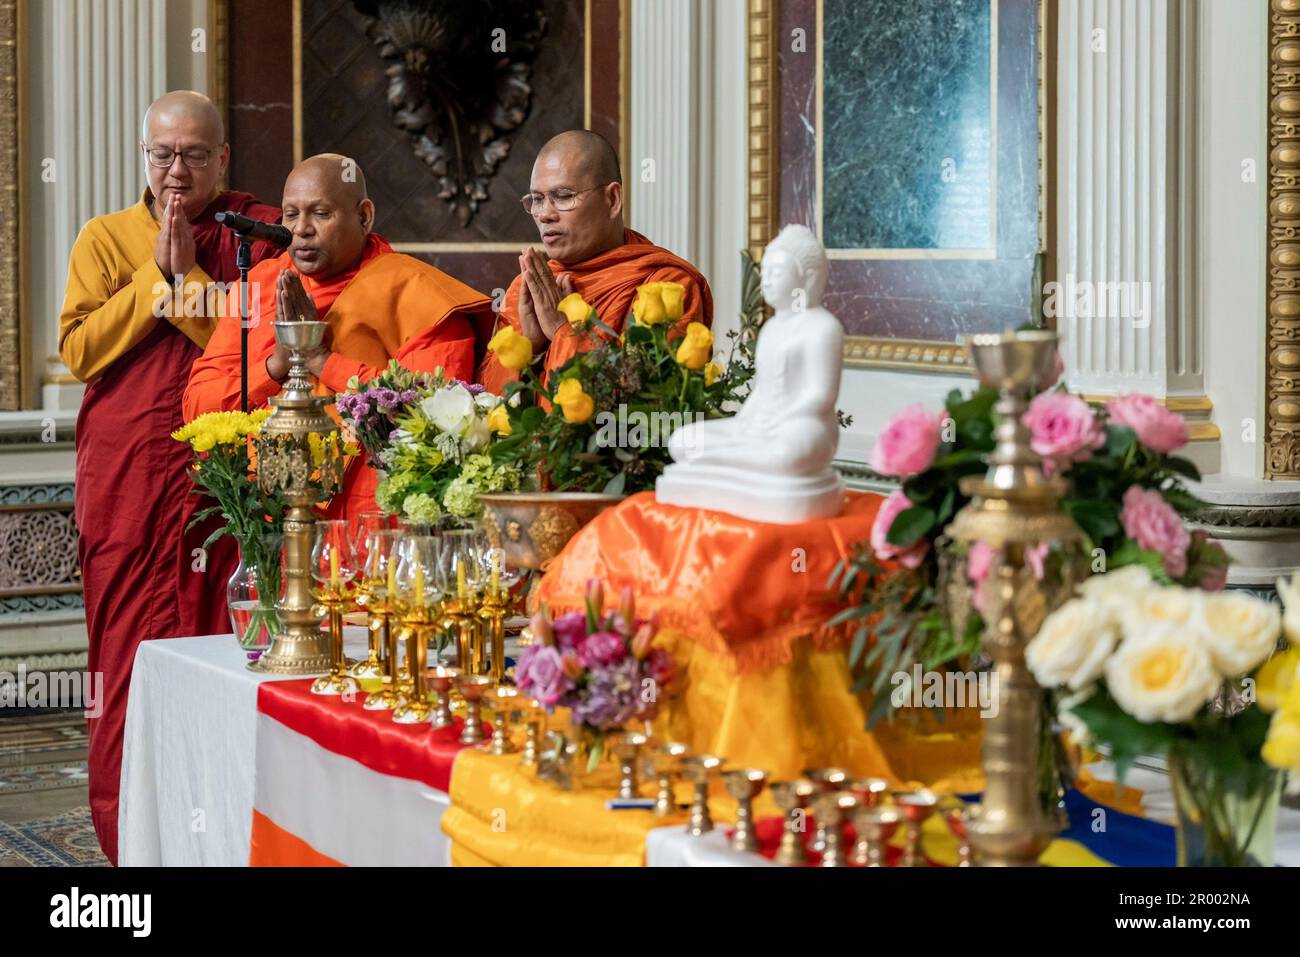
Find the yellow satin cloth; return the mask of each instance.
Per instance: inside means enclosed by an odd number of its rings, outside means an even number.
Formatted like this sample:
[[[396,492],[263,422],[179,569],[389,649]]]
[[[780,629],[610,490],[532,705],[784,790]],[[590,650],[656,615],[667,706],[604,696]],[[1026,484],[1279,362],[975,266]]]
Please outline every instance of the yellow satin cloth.
[[[639,615],[658,614],[662,628],[657,642],[673,654],[680,678],[662,701],[654,731],[657,738],[687,742],[695,752],[726,756],[729,765],[763,768],[773,780],[794,777],[809,767],[841,767],[858,776],[880,776],[899,783],[924,784],[943,791],[980,791],[978,715],[972,710],[950,713],[943,727],[916,712],[901,712],[895,724],[865,731],[868,697],[855,695],[843,648],[845,630],[827,631],[821,625],[842,606],[828,586],[832,572],[856,542],[866,538],[882,499],[870,493],[848,493],[841,516],[793,525],[761,524],[721,513],[657,504],[652,493],[643,493],[607,510],[580,531],[548,568],[537,594],[555,615],[582,607],[589,580],[601,580],[608,603],[616,602],[623,587],[632,587]]]

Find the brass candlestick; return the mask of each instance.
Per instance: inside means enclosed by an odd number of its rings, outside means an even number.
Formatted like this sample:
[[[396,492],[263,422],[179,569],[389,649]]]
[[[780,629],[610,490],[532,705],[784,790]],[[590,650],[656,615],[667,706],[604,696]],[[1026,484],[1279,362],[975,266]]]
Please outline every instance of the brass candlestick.
[[[381,651],[378,657],[379,674],[382,684],[379,690],[367,696],[363,707],[369,710],[393,710],[405,701],[399,693],[396,674],[397,656],[397,629],[394,622],[395,608],[387,587],[371,584],[367,593],[368,630],[372,647],[377,645]]]
[[[315,518],[312,506],[329,500],[342,488],[344,457],[336,424],[323,409],[334,400],[331,396],[314,397],[305,358],[323,342],[326,322],[273,322],[277,344],[290,350],[290,374],[282,394],[271,399],[274,411],[261,427],[255,441],[258,483],[265,492],[282,491],[286,502],[283,531],[285,552],[284,591],[277,608],[284,627],[266,652],[247,666],[256,672],[279,675],[311,675],[329,671],[333,663],[313,598],[310,564]]]
[[[637,763],[641,749],[649,739],[644,733],[626,732],[616,737],[613,742],[613,751],[620,764],[620,782],[618,794],[620,799],[629,800],[640,797],[637,770]]]
[[[466,704],[466,713],[464,726],[459,740],[461,744],[472,745],[482,741],[484,737],[481,724],[481,701],[494,683],[491,678],[485,675],[463,673],[456,678],[456,686]]]
[[[815,798],[813,804],[819,827],[824,827],[824,847],[822,854],[821,867],[842,867],[848,864],[847,857],[844,850],[843,831],[843,823],[846,816],[854,813],[861,806],[858,798],[850,792],[831,790],[822,793]]]
[[[428,646],[440,614],[437,606],[426,601],[427,593],[421,588],[417,595],[414,591],[411,597],[419,600],[408,600],[401,603],[403,631],[403,636],[406,640],[406,657],[411,677],[409,691],[402,691],[403,702],[394,709],[392,717],[393,722],[406,724],[430,721],[434,711],[429,702],[429,690],[427,668]]]
[[[690,755],[682,758],[680,764],[683,776],[694,784],[694,795],[686,832],[698,838],[714,828],[708,805],[709,784],[715,772],[726,760],[718,755]]]
[[[758,839],[753,830],[752,802],[761,792],[767,779],[766,771],[757,769],[739,769],[723,772],[722,777],[727,791],[737,802],[736,826],[731,841],[731,846],[734,850],[748,852],[758,852],[760,845]]]
[[[1031,392],[1050,379],[1056,351],[1056,334],[1045,329],[1022,332],[968,337],[968,350],[981,384],[998,390],[996,444],[986,476],[962,479],[961,488],[973,500],[954,517],[946,532],[955,545],[983,542],[993,550],[993,564],[985,581],[983,650],[993,660],[998,681],[994,713],[985,726],[982,760],[986,781],[982,801],[970,814],[969,833],[981,864],[999,866],[1034,865],[1058,827],[1044,812],[1037,782],[1041,691],[1024,663],[1024,648],[1053,604],[1071,593],[1081,567],[1082,534],[1073,521],[1057,509],[1066,485],[1062,479],[1046,477],[1022,419]],[[1052,543],[1063,553],[1059,582],[1040,582],[1026,563],[1026,550],[1041,543]],[[962,549],[949,549],[954,561]],[[945,576],[962,583],[965,577]]]
[[[519,765],[526,768],[537,768],[540,760],[540,737],[546,723],[546,710],[534,699],[527,699],[525,703],[527,708],[524,718],[525,728],[525,739]]]
[[[818,792],[818,786],[808,779],[801,778],[793,781],[775,782],[768,786],[778,807],[784,814],[782,838],[775,858],[776,863],[788,866],[797,866],[807,863],[808,856],[803,837],[806,830],[806,813],[809,803]]]
[[[482,627],[483,646],[488,657],[491,677],[498,682],[503,681],[505,676],[505,619],[510,615],[514,603],[511,594],[504,588],[489,586],[484,592],[477,615]]]
[[[676,812],[676,800],[674,790],[674,778],[680,771],[680,760],[689,753],[689,746],[680,742],[670,742],[661,746],[654,755],[654,760],[656,779],[656,801],[654,812],[657,817],[664,817]]]
[[[854,864],[867,867],[881,867],[886,865],[885,852],[887,843],[905,817],[895,805],[878,804],[873,806],[860,806],[854,817],[854,823],[858,838],[851,859]]]
[[[329,674],[318,679],[312,684],[311,693],[330,695],[355,694],[359,688],[357,681],[349,672],[349,662],[344,653],[343,642],[342,621],[344,610],[351,605],[352,599],[342,584],[334,583],[323,586],[314,593],[317,602],[325,610],[328,621],[328,641],[332,663]]]
[[[503,755],[519,750],[510,739],[510,724],[521,710],[521,703],[527,697],[514,686],[495,684],[490,689],[486,697],[495,717],[491,739],[490,752],[495,755]]]
[[[455,724],[451,708],[452,689],[461,672],[457,668],[438,665],[426,671],[426,681],[429,687],[437,696],[437,702],[432,717],[432,725],[436,729],[451,727]]]
[[[378,593],[383,591],[384,587],[383,583],[363,576],[358,580],[353,598],[356,606],[366,613],[368,646],[366,659],[353,664],[348,673],[357,678],[382,678],[384,671],[382,660],[384,641],[381,632],[385,623],[383,615],[377,615],[371,605],[377,603],[382,604],[382,599]]]

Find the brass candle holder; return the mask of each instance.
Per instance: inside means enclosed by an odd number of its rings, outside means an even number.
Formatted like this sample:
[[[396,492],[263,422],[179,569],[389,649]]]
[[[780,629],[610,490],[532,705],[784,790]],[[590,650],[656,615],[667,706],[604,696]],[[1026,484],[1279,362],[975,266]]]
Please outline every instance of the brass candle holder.
[[[488,586],[484,591],[476,614],[480,623],[482,639],[481,645],[487,658],[487,668],[492,678],[500,683],[505,677],[505,620],[512,614],[514,603],[513,597],[506,588]]]
[[[476,597],[471,593],[466,591],[450,597],[444,602],[444,614],[440,624],[441,629],[454,637],[456,651],[456,666],[465,674],[484,674],[487,669],[478,662],[477,621]]]
[[[776,863],[788,866],[798,866],[807,863],[808,857],[803,836],[806,830],[806,814],[810,801],[819,793],[817,785],[804,777],[791,781],[773,782],[769,788],[778,807],[783,813],[783,833],[775,858]]]
[[[456,679],[456,687],[466,704],[465,722],[459,742],[465,745],[477,744],[484,739],[481,717],[481,702],[495,682],[488,676],[479,674],[468,674],[462,673]]]
[[[839,768],[815,768],[804,770],[803,776],[817,786],[819,793],[840,790],[849,780],[848,772]],[[825,848],[825,831],[822,820],[819,816],[816,821],[816,828],[814,836],[809,846],[812,851],[822,853]]]
[[[495,755],[515,753],[518,749],[510,739],[510,724],[520,712],[522,703],[527,698],[519,689],[511,685],[494,684],[487,693],[486,699],[495,716],[489,752]]]
[[[759,769],[737,769],[723,772],[722,777],[729,795],[737,801],[736,823],[730,845],[734,850],[754,853],[759,850],[760,845],[753,828],[752,802],[761,792],[767,780],[767,773]]]
[[[893,804],[902,816],[906,825],[906,842],[902,865],[908,867],[924,866],[925,862],[922,856],[920,845],[924,821],[935,811],[938,803],[938,797],[930,791],[922,789],[917,791],[895,791],[891,793]]]
[[[357,681],[349,672],[350,663],[344,654],[343,631],[343,613],[352,603],[352,596],[341,583],[326,584],[313,593],[319,606],[324,609],[328,624],[328,643],[332,663],[329,674],[313,681],[311,692],[315,694],[330,695],[355,694],[359,689]]]
[[[886,865],[886,846],[899,824],[904,821],[904,814],[895,806],[886,804],[860,805],[853,818],[857,839],[851,858],[854,864],[867,867],[881,867]]]
[[[450,728],[455,724],[451,708],[453,690],[456,680],[462,674],[458,668],[436,665],[426,671],[426,684],[437,695],[437,702],[431,719],[434,729]]]
[[[348,672],[355,678],[362,679],[382,678],[385,672],[382,660],[387,622],[384,614],[377,614],[376,606],[384,604],[384,582],[362,576],[357,583],[353,598],[355,606],[366,613],[368,646],[366,660],[354,663]]]
[[[363,707],[369,710],[394,710],[406,700],[400,692],[397,674],[398,652],[398,630],[395,620],[396,607],[387,587],[372,584],[368,591],[366,606],[368,617],[368,628],[371,644],[380,647],[378,659],[381,689],[367,696]]]
[[[547,715],[545,709],[534,699],[526,699],[523,703],[527,710],[524,712],[525,738],[519,765],[524,768],[537,769],[540,759],[540,738],[546,724]]]
[[[848,864],[847,856],[844,849],[843,824],[846,817],[858,810],[860,803],[855,795],[847,791],[829,790],[818,795],[814,800],[813,804],[819,828],[824,828],[824,845],[820,867],[842,867]]]
[[[644,734],[633,732],[624,732],[616,737],[613,742],[613,752],[620,764],[620,782],[618,794],[620,799],[629,800],[639,798],[639,789],[637,765],[641,749],[650,739]]]
[[[401,692],[404,701],[393,710],[392,719],[395,723],[411,724],[431,721],[434,712],[429,702],[429,690],[427,670],[427,657],[429,644],[439,616],[437,605],[426,602],[422,593],[419,601],[402,602],[402,634],[405,639],[407,660],[411,676],[409,691],[404,688]]]
[[[287,506],[283,526],[285,564],[283,594],[276,606],[284,626],[267,651],[247,666],[255,672],[277,675],[312,675],[329,671],[334,663],[329,651],[329,638],[320,631],[321,618],[312,595],[310,565],[315,519],[313,506],[330,500],[342,488],[344,456],[337,427],[325,410],[333,396],[314,397],[305,359],[322,343],[327,326],[323,321],[273,322],[277,344],[289,349],[289,377],[281,394],[270,399],[274,410],[261,427],[254,441],[257,460],[257,480],[264,492],[282,491]]]
[[[694,785],[694,794],[686,831],[693,836],[698,837],[713,830],[713,824],[708,805],[709,784],[715,773],[726,760],[720,756],[704,754],[683,757],[680,761],[682,775]]]
[[[656,780],[656,800],[654,812],[657,817],[666,817],[676,812],[676,801],[674,789],[674,779],[680,772],[680,760],[690,753],[689,745],[679,742],[670,742],[661,746],[653,756]]]
[[[1056,333],[1045,330],[968,337],[967,348],[980,383],[998,390],[996,443],[986,475],[963,478],[961,488],[973,500],[957,514],[945,532],[955,545],[983,542],[993,550],[993,563],[985,581],[983,651],[992,659],[997,675],[997,702],[985,728],[982,761],[986,781],[981,803],[970,812],[969,833],[980,864],[993,866],[1033,866],[1058,827],[1045,813],[1037,782],[1041,692],[1025,664],[1024,649],[1053,605],[1072,593],[1076,579],[1084,574],[1083,536],[1075,522],[1057,509],[1066,486],[1063,479],[1046,477],[1022,419],[1031,393],[1051,378],[1056,352]],[[1059,579],[1050,584],[1038,580],[1026,561],[1026,550],[1042,543],[1054,544],[1062,554]],[[964,577],[949,573],[949,590],[960,593]],[[952,605],[964,609],[967,596],[961,595]],[[961,548],[948,549],[955,561]]]
[[[883,778],[870,777],[850,780],[846,783],[845,789],[856,795],[864,807],[873,807],[885,801],[891,788],[890,782]]]

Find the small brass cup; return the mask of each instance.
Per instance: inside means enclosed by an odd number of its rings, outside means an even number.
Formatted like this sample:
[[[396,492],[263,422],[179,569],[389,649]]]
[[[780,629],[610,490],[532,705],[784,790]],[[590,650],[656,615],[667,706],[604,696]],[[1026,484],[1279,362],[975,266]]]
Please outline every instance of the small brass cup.
[[[495,682],[487,675],[468,674],[462,673],[456,677],[456,687],[466,704],[465,722],[459,742],[465,745],[477,744],[484,739],[481,717],[481,702]]]
[[[839,768],[816,768],[804,770],[803,777],[817,785],[818,793],[823,793],[842,789],[849,780],[848,772]],[[812,841],[809,846],[812,851],[819,853],[825,852],[825,831],[820,817],[817,817],[816,830]]]
[[[521,702],[525,697],[519,689],[511,685],[497,685],[490,689],[486,697],[495,716],[490,748],[490,752],[495,755],[515,753],[518,749],[510,739],[510,724],[520,712]]]
[[[824,847],[822,854],[821,867],[844,867],[848,863],[844,848],[843,833],[844,819],[859,809],[860,802],[857,796],[847,791],[829,790],[815,797],[813,804],[819,827],[824,827]]]
[[[914,791],[898,790],[890,792],[893,802],[905,819],[906,825],[906,843],[902,865],[909,867],[921,866],[923,862],[920,846],[923,822],[935,811],[938,804],[938,797],[926,788]]]
[[[680,742],[669,742],[660,747],[654,756],[656,783],[656,802],[654,812],[657,817],[667,817],[676,810],[676,802],[673,784],[675,776],[680,774],[680,760],[689,754],[689,746]]]
[[[784,817],[782,837],[775,858],[776,863],[788,866],[799,866],[807,863],[808,856],[804,843],[804,834],[806,830],[806,812],[811,800],[818,793],[817,786],[810,780],[801,778],[791,781],[772,782],[769,788],[778,807],[783,813]]]
[[[861,806],[854,816],[854,825],[857,832],[857,839],[851,859],[856,865],[868,867],[885,867],[885,850],[887,842],[893,835],[899,823],[904,820],[904,816],[896,806],[885,804],[878,804],[873,806]]]
[[[451,694],[460,673],[458,668],[436,665],[426,670],[426,684],[436,694],[437,702],[432,717],[432,724],[435,729],[452,727],[454,723],[451,708]]]
[[[683,776],[694,784],[694,795],[687,827],[687,832],[693,836],[698,837],[714,829],[708,805],[709,784],[714,774],[726,760],[719,756],[706,754],[683,757],[680,762]]]
[[[738,851],[756,853],[760,846],[753,829],[752,800],[760,794],[767,780],[767,773],[759,769],[737,769],[723,772],[722,777],[729,795],[737,801],[736,823],[731,842],[732,848]]]
[[[626,732],[613,739],[613,752],[619,762],[620,772],[619,799],[630,800],[639,797],[639,784],[637,778],[637,764],[641,749],[650,739],[644,734],[632,732]]]

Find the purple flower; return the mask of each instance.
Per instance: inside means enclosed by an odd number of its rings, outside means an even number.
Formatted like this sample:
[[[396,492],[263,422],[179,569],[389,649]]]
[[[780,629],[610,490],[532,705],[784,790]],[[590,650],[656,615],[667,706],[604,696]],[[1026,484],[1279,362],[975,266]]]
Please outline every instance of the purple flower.
[[[574,686],[564,672],[560,655],[555,646],[533,645],[522,650],[516,669],[516,683],[520,689],[530,693],[546,707],[552,707]]]
[[[382,411],[389,411],[397,407],[400,402],[400,397],[398,393],[391,389],[382,387],[375,390],[371,393],[378,409]]]
[[[640,696],[642,678],[639,665],[634,659],[629,658],[611,666],[594,669],[590,674],[587,685],[572,706],[573,719],[595,728],[606,730],[619,727],[646,710],[646,703],[642,702]]]
[[[576,649],[581,641],[586,637],[586,617],[584,611],[573,611],[553,620],[552,627],[557,645],[562,649]]]
[[[627,653],[624,640],[621,635],[611,631],[601,631],[588,636],[578,645],[577,654],[584,667],[589,668],[614,664],[624,658]]]

